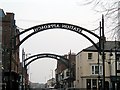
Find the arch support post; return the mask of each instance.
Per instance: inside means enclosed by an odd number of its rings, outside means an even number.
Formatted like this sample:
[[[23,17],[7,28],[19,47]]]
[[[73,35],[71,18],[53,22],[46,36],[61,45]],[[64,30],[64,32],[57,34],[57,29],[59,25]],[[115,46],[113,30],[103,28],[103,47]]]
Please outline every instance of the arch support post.
[[[102,28],[101,26],[102,30],[101,43],[102,56],[103,68],[103,82],[102,86],[103,90],[105,90],[105,58],[104,45],[105,41],[104,30],[104,16],[102,14]]]

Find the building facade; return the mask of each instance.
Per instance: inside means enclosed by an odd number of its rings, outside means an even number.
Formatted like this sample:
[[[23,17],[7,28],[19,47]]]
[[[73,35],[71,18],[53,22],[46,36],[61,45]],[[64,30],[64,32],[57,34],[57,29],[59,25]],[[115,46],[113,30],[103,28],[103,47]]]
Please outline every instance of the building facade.
[[[97,50],[94,46],[91,46],[89,47],[85,49],[84,49],[76,55],[76,78],[75,87],[80,88],[95,89],[102,88],[103,76],[103,69],[102,56],[100,55],[99,54]],[[120,70],[120,64],[119,57],[120,59],[119,51],[120,53],[119,48],[120,42],[116,41],[106,41],[105,44],[105,56],[104,54],[105,60],[105,88],[109,88],[107,90],[110,88],[112,88],[112,90],[116,89],[115,88],[116,83],[118,89],[120,85],[118,84],[120,83],[119,76],[120,76],[118,72],[117,75],[117,77],[118,81],[115,81],[116,74],[115,73]],[[116,67],[116,62],[117,64],[117,69],[115,69]]]
[[[56,84],[55,78],[50,78],[52,79],[47,80],[47,88],[54,88],[55,86],[55,82]]]
[[[0,89],[2,89],[2,78],[3,72],[2,74],[3,69],[2,60],[2,19],[4,16],[5,15],[2,9],[0,9]]]
[[[64,64],[59,61],[57,61],[57,67],[55,71],[56,75],[56,81],[57,87],[55,88],[63,88],[74,87],[75,76],[76,74],[75,75],[76,71],[75,69],[76,65],[76,61],[75,63],[76,59],[76,54],[75,53],[71,53],[71,50],[70,53],[69,53],[63,56],[65,57],[65,58],[69,60],[70,67],[69,68],[64,65]]]
[[[2,83],[5,83],[5,87],[4,85],[3,88],[7,88],[9,90],[11,88],[17,90],[18,90],[19,84],[19,66],[20,62],[19,55],[19,48],[16,50],[11,49],[13,48],[15,44],[19,43],[19,37],[18,37],[13,41],[12,37],[19,33],[19,31],[16,27],[14,17],[14,13],[4,13],[4,12],[1,8],[0,10],[0,15],[2,15],[2,19],[1,17],[2,20],[0,21],[1,25],[0,36],[1,47],[2,53],[2,60],[1,58],[2,64],[2,74],[3,72],[2,78],[2,80],[3,78]]]

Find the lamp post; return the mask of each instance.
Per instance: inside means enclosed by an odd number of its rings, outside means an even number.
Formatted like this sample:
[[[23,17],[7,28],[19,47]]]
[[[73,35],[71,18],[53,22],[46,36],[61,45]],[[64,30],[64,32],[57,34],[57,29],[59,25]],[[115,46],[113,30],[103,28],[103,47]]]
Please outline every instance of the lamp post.
[[[24,60],[26,60],[24,59],[29,57],[27,56],[32,54],[30,53],[25,53],[24,51],[24,54],[23,64],[25,71],[25,90],[29,89],[28,88],[28,74],[27,70],[28,70],[26,66],[25,68],[26,62]]]
[[[25,53],[23,48],[22,50],[22,90],[24,90],[24,69],[23,65],[24,65]]]
[[[32,55],[29,53],[25,54],[25,52],[23,48],[22,50],[22,90],[24,90],[26,82],[23,82],[26,81],[27,68],[25,68],[25,61],[24,61],[26,57],[27,59],[28,55]],[[25,77],[25,80],[24,79]]]
[[[25,55],[25,59],[28,58],[29,55],[31,55],[31,53],[26,53]],[[30,69],[29,65],[28,68],[25,68],[29,70]],[[23,63],[26,64],[26,62]],[[29,73],[29,72],[28,71],[28,73]]]
[[[98,90],[100,90],[100,72],[99,68],[100,64],[100,60],[99,56],[101,53],[101,39],[100,37],[99,44],[98,43],[99,47],[100,52],[99,50],[100,53],[98,53],[98,73],[99,71],[98,76]],[[100,36],[101,38],[101,28],[102,30],[101,25],[101,20],[99,24],[100,26]]]

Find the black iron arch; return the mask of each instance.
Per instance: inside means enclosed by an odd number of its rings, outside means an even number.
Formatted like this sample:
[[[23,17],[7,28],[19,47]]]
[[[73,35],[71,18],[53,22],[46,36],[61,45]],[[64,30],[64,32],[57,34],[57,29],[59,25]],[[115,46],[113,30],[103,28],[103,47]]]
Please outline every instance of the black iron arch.
[[[45,30],[58,28],[63,29],[69,30],[77,33],[83,36],[89,40],[96,48],[98,51],[99,52],[100,51],[99,48],[100,50],[99,46],[97,46],[93,40],[88,36],[83,33],[82,31],[84,31],[92,35],[98,39],[99,41],[100,39],[100,37],[94,33],[89,30],[86,29],[78,26],[76,25],[64,23],[48,23],[46,24],[38,25],[27,29],[21,32],[13,38],[17,38],[15,37],[19,36],[25,33],[25,32],[32,31],[31,33],[21,40],[19,44],[18,44],[14,47],[15,49],[19,47],[23,42],[33,35],[37,33]]]
[[[67,67],[69,68],[70,66],[69,60],[60,55],[56,55],[57,54],[43,53],[43,54],[36,54],[36,55],[31,56],[25,59],[24,62],[27,62],[27,64],[24,65],[25,68],[31,63],[34,61],[41,58],[52,58],[55,59],[61,62],[62,63]],[[28,61],[29,59],[30,61]],[[28,61],[28,62],[27,62]]]

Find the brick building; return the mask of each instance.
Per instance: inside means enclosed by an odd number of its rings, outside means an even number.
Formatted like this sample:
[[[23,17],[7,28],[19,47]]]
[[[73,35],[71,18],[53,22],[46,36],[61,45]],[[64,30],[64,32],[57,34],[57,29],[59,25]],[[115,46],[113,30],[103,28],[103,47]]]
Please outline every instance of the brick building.
[[[65,66],[62,62],[58,61],[57,62],[57,67],[55,71],[56,75],[56,85],[57,83],[56,88],[66,88],[74,86],[75,76],[76,69],[75,71],[76,67],[75,69],[76,65],[76,54],[72,53],[71,54],[71,50],[70,53],[69,53],[63,56],[69,60],[70,66],[69,68]]]
[[[16,27],[14,17],[14,13],[6,13],[6,15],[2,9],[0,9],[0,15],[2,15],[0,23],[1,23],[1,29],[0,38],[2,53],[2,57],[1,59],[3,67],[3,74],[2,79],[3,77],[3,83],[7,84],[6,85],[6,88],[9,88],[7,89],[11,88],[15,90],[18,90],[19,80],[19,70],[18,68],[20,63],[19,54],[19,48],[16,50],[12,50],[12,48],[13,48],[15,44],[19,43],[19,37],[15,38],[17,39],[13,41],[12,38],[14,36],[18,33],[19,33],[19,31]]]

